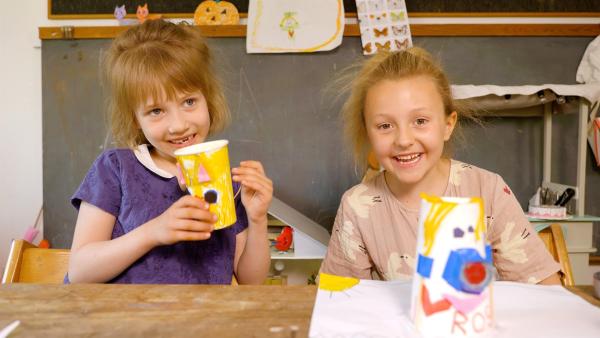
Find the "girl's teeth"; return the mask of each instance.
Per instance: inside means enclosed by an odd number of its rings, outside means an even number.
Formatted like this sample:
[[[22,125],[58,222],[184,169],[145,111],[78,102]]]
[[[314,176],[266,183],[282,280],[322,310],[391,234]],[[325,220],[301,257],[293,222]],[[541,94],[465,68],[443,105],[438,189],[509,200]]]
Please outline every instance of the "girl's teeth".
[[[406,163],[406,162],[410,162],[414,161],[420,157],[420,154],[413,154],[415,155],[401,156],[397,156],[394,158],[398,161]]]
[[[182,144],[186,142],[190,139],[190,137],[186,137],[186,138],[181,140],[173,141],[171,142],[178,144]]]

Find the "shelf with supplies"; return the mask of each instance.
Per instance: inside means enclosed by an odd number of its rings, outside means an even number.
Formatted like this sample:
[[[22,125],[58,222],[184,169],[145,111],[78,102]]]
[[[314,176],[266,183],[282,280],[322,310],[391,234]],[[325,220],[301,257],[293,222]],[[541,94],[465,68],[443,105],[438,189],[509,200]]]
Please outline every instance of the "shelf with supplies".
[[[600,25],[596,24],[480,24],[461,23],[457,24],[410,24],[411,36],[544,36],[565,36],[594,37],[600,35]],[[51,26],[49,27],[39,27],[38,33],[40,40],[75,39],[111,39],[132,26]],[[246,37],[246,25],[239,24],[237,25],[210,25],[198,26],[206,37]],[[351,37],[359,37],[360,33],[358,24],[345,24],[344,36]]]
[[[550,204],[554,205],[559,195],[571,188],[574,192],[566,208],[572,212],[563,219],[544,219],[529,217],[529,220],[538,232],[551,224],[561,224],[573,270],[573,276],[576,284],[590,284],[589,255],[597,251],[593,244],[593,222],[600,222],[600,217],[585,215],[585,190],[588,118],[594,102],[600,101],[600,87],[596,85],[581,84],[569,85],[546,84],[531,86],[500,86],[486,85],[480,86],[468,85],[452,87],[454,98],[473,101],[480,109],[508,109],[529,107],[539,105],[544,105],[543,166],[541,188],[553,192],[554,197]],[[567,96],[579,97],[577,153],[577,177],[575,186],[566,185],[551,181],[552,126],[553,104],[562,101]]]
[[[271,246],[271,263],[270,274],[267,280],[267,284],[275,285],[296,284],[305,284],[314,282],[322,260],[326,253],[330,235],[326,229],[287,204],[274,197],[268,212],[268,236]]]

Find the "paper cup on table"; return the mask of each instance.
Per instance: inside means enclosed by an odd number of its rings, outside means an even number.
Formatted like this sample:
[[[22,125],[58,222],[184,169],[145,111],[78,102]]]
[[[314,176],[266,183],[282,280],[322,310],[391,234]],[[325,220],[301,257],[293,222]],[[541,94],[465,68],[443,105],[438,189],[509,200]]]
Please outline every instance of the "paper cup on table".
[[[417,242],[417,267],[413,281],[412,314],[416,328],[425,337],[472,337],[486,335],[494,325],[494,317],[492,303],[492,283],[493,278],[492,251],[486,240],[483,201],[479,198],[451,198],[422,195]]]
[[[194,145],[180,149],[174,152],[180,166],[189,192],[191,195],[202,198],[211,205],[209,210],[219,217],[215,225],[215,229],[221,229],[230,226],[236,222],[236,215],[229,160],[228,151],[228,140],[219,140]]]

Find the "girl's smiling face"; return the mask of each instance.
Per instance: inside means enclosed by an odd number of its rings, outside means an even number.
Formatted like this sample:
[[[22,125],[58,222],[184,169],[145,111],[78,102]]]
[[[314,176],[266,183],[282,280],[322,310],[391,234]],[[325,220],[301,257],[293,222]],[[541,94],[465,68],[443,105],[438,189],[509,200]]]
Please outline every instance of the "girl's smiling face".
[[[155,102],[150,98],[135,111],[136,120],[145,137],[154,148],[152,154],[157,163],[166,161],[175,164],[174,151],[187,146],[203,142],[207,137],[210,127],[210,117],[206,100],[200,90],[188,94],[178,93],[175,99],[171,100],[164,98]]]
[[[446,116],[442,98],[433,80],[426,76],[414,76],[395,80],[384,80],[376,84],[369,89],[366,96],[364,108],[364,116],[367,133],[372,149],[379,162],[387,170],[386,178],[392,191],[397,191],[403,187],[426,187],[436,180],[441,168],[440,160],[442,156],[445,142],[449,140],[457,120],[456,111]]]

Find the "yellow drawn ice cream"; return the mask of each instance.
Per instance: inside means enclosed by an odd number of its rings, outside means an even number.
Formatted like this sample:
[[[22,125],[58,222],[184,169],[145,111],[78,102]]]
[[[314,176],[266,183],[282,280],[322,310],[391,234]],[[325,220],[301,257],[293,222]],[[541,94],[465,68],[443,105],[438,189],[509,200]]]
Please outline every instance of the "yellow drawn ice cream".
[[[217,215],[218,219],[215,225],[215,229],[221,229],[230,226],[236,222],[236,216],[231,176],[228,152],[228,140],[219,140],[194,145],[177,150],[175,155],[180,166],[188,189],[191,195],[202,198],[210,204],[210,211]]]

